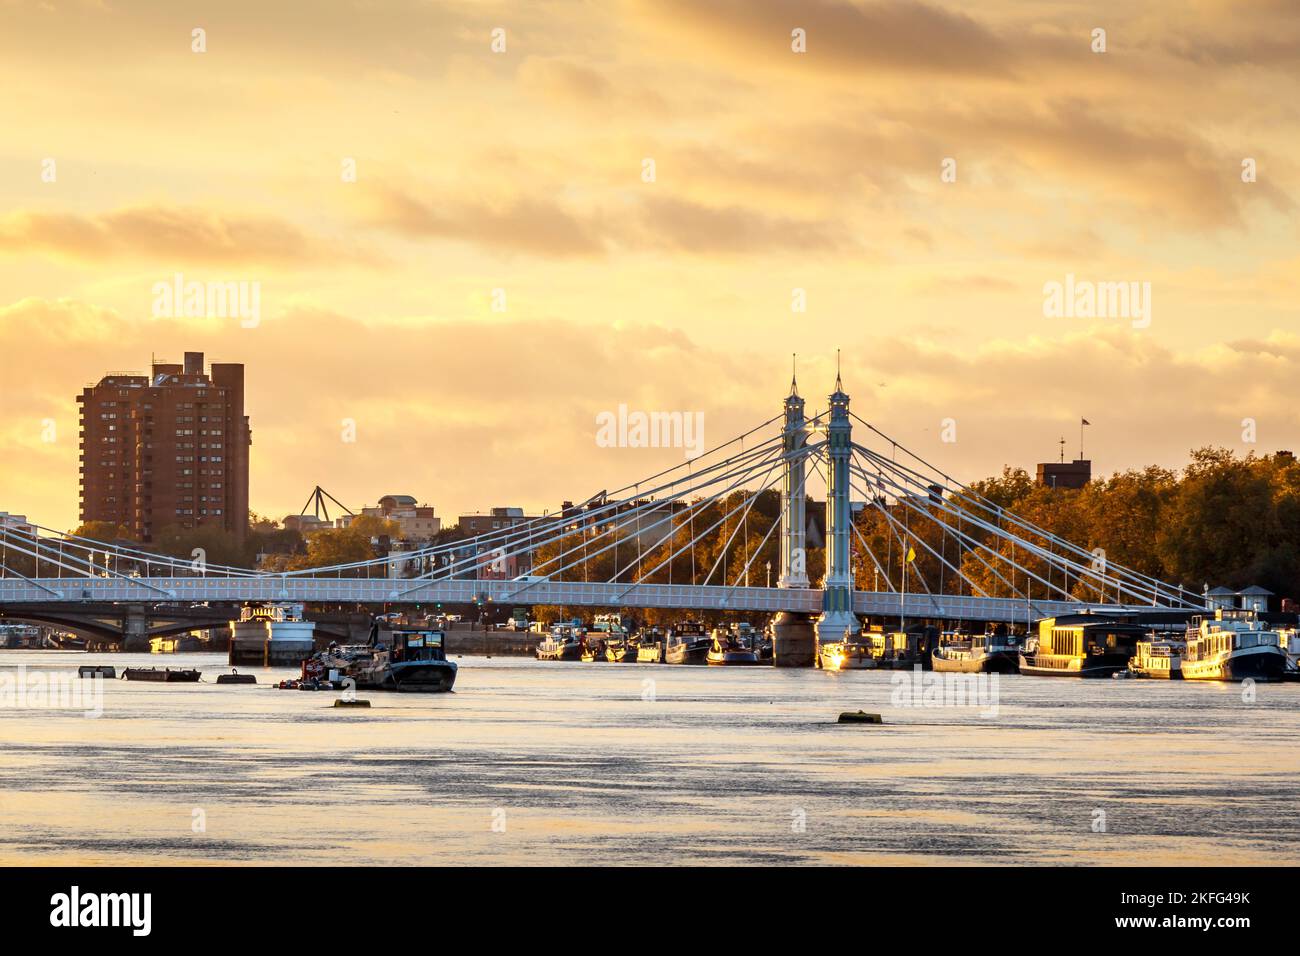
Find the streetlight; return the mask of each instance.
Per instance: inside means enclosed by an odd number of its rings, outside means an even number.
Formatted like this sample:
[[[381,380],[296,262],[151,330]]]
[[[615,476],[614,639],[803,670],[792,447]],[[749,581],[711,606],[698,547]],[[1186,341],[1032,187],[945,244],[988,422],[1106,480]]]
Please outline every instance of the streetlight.
[[[766,567],[767,581],[766,587],[771,588],[771,564],[770,560],[765,562]]]

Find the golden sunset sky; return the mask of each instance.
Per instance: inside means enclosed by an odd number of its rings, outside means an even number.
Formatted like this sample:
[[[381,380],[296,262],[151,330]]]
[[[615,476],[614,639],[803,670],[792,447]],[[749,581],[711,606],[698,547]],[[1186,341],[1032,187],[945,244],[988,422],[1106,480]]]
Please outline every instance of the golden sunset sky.
[[[910,3],[838,0],[614,0],[598,3],[0,0],[0,382],[0,507],[62,529],[77,524],[77,392],[111,370],[140,370],[188,350],[247,366],[254,511],[295,514],[317,482],[356,510],[386,493],[411,493],[445,517],[507,504],[540,511],[681,462],[681,451],[597,448],[596,415],[618,408],[703,411],[710,445],[779,412],[795,351],[810,409],[824,407],[839,347],[854,410],[966,480],[1055,457],[1061,435],[1075,454],[1081,415],[1096,473],[1185,461],[1190,448],[1207,444],[1264,452],[1300,446],[1300,160],[1300,5],[1292,1]],[[188,280],[260,282],[262,322],[253,329],[232,318],[154,318],[152,287],[179,272]],[[1079,280],[1151,282],[1152,323],[1044,317],[1044,283]],[[1242,443],[1242,418],[1257,420],[1258,445]],[[956,419],[958,442],[940,442],[942,419]],[[357,442],[341,442],[342,419],[356,420]],[[944,158],[956,159],[957,182],[940,181]],[[794,288],[807,290],[807,312],[791,311]],[[791,51],[793,29],[806,30],[807,53]],[[206,30],[206,53],[192,52],[193,29]],[[1106,30],[1106,53],[1092,52],[1094,28]],[[1245,158],[1256,160],[1257,182],[1241,181]],[[506,311],[492,311],[492,289],[505,290]],[[344,160],[356,160],[357,182],[342,180]],[[490,48],[496,27],[505,29],[505,52]]]

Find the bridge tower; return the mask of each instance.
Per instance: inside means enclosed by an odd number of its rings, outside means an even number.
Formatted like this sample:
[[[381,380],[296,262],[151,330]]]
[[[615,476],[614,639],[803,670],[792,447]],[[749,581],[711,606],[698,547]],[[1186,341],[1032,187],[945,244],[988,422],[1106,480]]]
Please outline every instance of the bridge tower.
[[[785,420],[783,445],[785,457],[782,491],[781,534],[781,574],[777,586],[785,588],[808,588],[809,584],[806,568],[805,534],[806,530],[806,501],[805,484],[806,458],[799,454],[808,439],[803,400],[797,392],[797,381],[792,377],[791,390],[784,403]]]
[[[827,567],[823,590],[823,612],[817,622],[816,635],[818,642],[843,640],[846,630],[856,634],[859,623],[852,609],[853,583],[850,561],[851,508],[850,499],[851,422],[849,416],[849,396],[843,392],[840,378],[837,372],[836,389],[829,397],[829,420],[827,428],[828,480],[827,507]]]
[[[806,494],[805,487],[806,457],[797,453],[805,447],[808,435],[804,400],[798,395],[796,379],[793,375],[790,391],[784,403],[785,422],[783,447],[785,455],[781,515],[781,573],[777,585],[782,588],[809,588],[810,584],[806,569]],[[812,624],[807,615],[781,611],[774,620],[774,663],[778,666],[811,666],[814,659],[814,636]]]

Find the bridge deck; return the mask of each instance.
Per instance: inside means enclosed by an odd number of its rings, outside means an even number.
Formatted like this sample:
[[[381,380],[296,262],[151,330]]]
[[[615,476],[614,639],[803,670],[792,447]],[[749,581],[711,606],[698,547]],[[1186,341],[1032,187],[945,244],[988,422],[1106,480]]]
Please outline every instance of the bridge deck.
[[[382,604],[470,603],[481,597],[495,604],[525,605],[606,606],[771,612],[820,613],[823,593],[818,589],[610,583],[494,581],[284,577],[267,575],[245,578],[198,577],[180,578],[47,578],[30,581],[17,578],[0,578],[0,605],[24,602],[79,604],[83,602],[184,603],[277,601]],[[991,598],[955,595],[906,594],[855,591],[853,606],[857,615],[892,615],[902,613],[907,617],[1010,622],[1075,613],[1088,608],[1111,611],[1139,606],[1058,601]]]

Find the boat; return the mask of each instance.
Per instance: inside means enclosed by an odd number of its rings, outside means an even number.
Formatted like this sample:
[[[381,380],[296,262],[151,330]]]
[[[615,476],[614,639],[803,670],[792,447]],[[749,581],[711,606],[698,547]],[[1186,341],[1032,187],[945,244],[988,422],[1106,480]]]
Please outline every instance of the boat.
[[[919,665],[923,669],[930,669],[933,648],[938,645],[939,631],[932,626],[914,625],[904,630],[888,632],[875,628],[864,632],[862,638],[870,642],[872,655],[875,659],[877,667],[883,669],[900,669],[909,670]]]
[[[1255,611],[1248,609],[1217,609],[1213,617],[1199,615],[1194,617],[1187,632],[1186,653],[1182,663],[1183,680],[1241,681],[1249,679],[1259,682],[1283,680],[1289,659],[1277,631],[1267,630]]]
[[[664,651],[664,662],[670,664],[705,664],[713,642],[699,622],[687,621],[670,628]]]
[[[1279,642],[1288,658],[1287,668],[1284,674],[1284,679],[1290,681],[1300,681],[1300,627],[1278,628]]]
[[[1135,652],[1137,643],[1146,633],[1146,629],[1137,624],[1118,621],[1100,615],[1086,614],[1073,614],[1040,620],[1036,643],[1026,645],[1019,655],[1020,674],[1032,676],[1109,677],[1114,673],[1128,668],[1128,662]]]
[[[605,643],[605,652],[606,660],[613,663],[637,663],[639,650],[636,640],[633,636],[625,633],[611,634]]]
[[[196,669],[185,669],[129,667],[123,670],[121,678],[130,681],[171,682],[198,682],[200,678],[200,671]]]
[[[592,633],[588,633],[582,637],[582,647],[579,657],[580,661],[589,663],[606,661],[606,644],[603,637]]]
[[[872,642],[868,636],[861,633],[853,634],[847,628],[842,641],[818,642],[815,664],[823,670],[834,671],[865,669],[876,669],[879,662]]]
[[[93,678],[98,677],[108,679],[117,679],[115,667],[111,665],[83,665],[78,668],[78,676],[81,678]]]
[[[445,632],[429,626],[396,622],[390,618],[379,618],[373,623],[368,643],[341,645],[334,642],[325,650],[313,655],[302,663],[302,683],[308,685],[326,683],[332,687],[347,687],[350,680],[356,688],[418,692],[443,692],[452,690],[459,666],[445,657]]]
[[[572,624],[558,624],[552,627],[550,634],[539,643],[536,650],[537,660],[579,660],[583,650],[583,634],[580,626]]]
[[[638,638],[637,663],[659,663],[664,661],[664,647],[666,639],[663,629],[658,627],[652,627],[645,630]]]
[[[1017,673],[1019,666],[1019,653],[1022,645],[1021,636],[1009,634],[1005,625],[978,635],[960,631],[945,632],[940,635],[938,646],[931,651],[932,669],[937,672],[962,673],[991,673],[1008,674]]]
[[[1128,665],[1128,672],[1134,676],[1162,679],[1182,680],[1182,663],[1186,650],[1186,643],[1183,639],[1152,632],[1144,639],[1137,642],[1135,652]],[[1115,676],[1120,676],[1118,671]]]
[[[706,656],[706,662],[710,665],[755,665],[759,663],[756,649],[748,642],[753,635],[744,635],[736,628],[719,627],[714,629],[709,650]]]
[[[232,665],[253,664],[267,666],[282,664],[296,666],[313,654],[315,623],[304,620],[303,605],[299,603],[278,602],[261,605],[246,605],[241,608],[239,620],[229,623],[230,635],[228,663]]]

